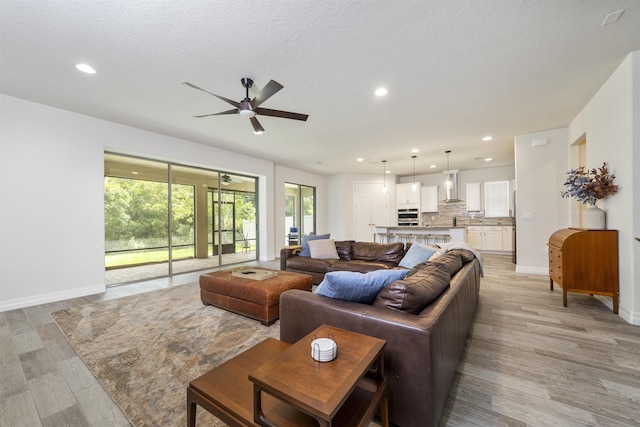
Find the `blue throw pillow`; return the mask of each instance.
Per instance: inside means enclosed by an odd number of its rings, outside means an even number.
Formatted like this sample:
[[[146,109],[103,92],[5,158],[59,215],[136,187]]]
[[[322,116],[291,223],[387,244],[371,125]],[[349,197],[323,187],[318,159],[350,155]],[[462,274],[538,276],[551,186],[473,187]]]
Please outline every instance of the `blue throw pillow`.
[[[419,244],[412,244],[411,246],[398,265],[402,267],[410,269],[423,262],[427,261],[438,249],[433,247]]]
[[[317,235],[313,235],[303,236],[302,239],[302,246],[301,251],[298,255],[298,256],[309,257],[311,256],[308,241],[311,240],[329,239],[331,234],[327,233],[329,234]]]
[[[357,272],[345,271],[338,271],[326,273],[324,279],[318,286],[315,293],[331,298],[344,300],[368,304],[372,304],[376,296],[386,285],[396,280],[401,280],[408,274],[409,270],[389,269],[373,271],[365,274]]]

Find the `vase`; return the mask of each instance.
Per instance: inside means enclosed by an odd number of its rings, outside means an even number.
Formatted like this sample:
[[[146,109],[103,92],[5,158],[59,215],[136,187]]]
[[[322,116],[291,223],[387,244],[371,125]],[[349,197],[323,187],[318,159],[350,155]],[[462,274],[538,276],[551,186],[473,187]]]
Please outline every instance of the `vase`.
[[[605,229],[605,211],[604,211],[595,205],[590,205],[582,211],[582,227],[588,229]]]

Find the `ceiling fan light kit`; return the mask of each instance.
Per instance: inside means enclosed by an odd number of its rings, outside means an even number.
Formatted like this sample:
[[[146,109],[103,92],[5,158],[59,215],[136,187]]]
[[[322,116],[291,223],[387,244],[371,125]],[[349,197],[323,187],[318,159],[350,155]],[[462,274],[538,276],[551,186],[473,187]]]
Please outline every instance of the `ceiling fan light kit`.
[[[267,84],[258,94],[255,98],[250,99],[249,94],[249,90],[253,85],[253,80],[247,77],[243,77],[241,82],[246,91],[246,96],[242,101],[238,102],[232,100],[212,93],[193,84],[188,82],[183,82],[183,84],[194,89],[202,91],[214,96],[223,101],[224,101],[236,108],[217,113],[193,116],[196,118],[201,118],[219,115],[225,115],[238,113],[242,116],[250,119],[255,134],[260,134],[265,131],[255,116],[260,115],[306,121],[309,115],[278,110],[268,109],[258,107],[276,93],[284,87],[274,80],[270,80]]]

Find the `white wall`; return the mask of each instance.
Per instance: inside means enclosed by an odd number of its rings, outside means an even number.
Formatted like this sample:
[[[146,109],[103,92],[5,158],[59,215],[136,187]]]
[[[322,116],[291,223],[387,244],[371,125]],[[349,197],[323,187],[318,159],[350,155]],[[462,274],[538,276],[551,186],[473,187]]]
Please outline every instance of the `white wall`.
[[[587,167],[591,168],[601,166],[606,160],[609,169],[616,177],[615,183],[621,188],[617,194],[599,202],[598,205],[607,212],[606,228],[618,230],[619,265],[620,281],[619,312],[621,317],[631,323],[640,325],[640,244],[634,237],[640,237],[640,140],[640,51],[635,51],[628,56],[569,126],[568,144],[579,139],[582,135],[586,135],[586,153]],[[610,305],[610,298],[605,298],[604,302]]]
[[[567,128],[563,128],[515,136],[516,178],[516,198],[517,210],[516,219],[517,241],[517,262],[516,271],[523,273],[548,274],[548,240],[551,234],[557,230],[568,226],[568,217],[569,201],[561,197],[568,161],[567,137],[568,133]],[[545,138],[549,144],[533,146],[532,141]]]
[[[133,128],[0,94],[0,201],[0,311],[52,301],[103,292],[105,288],[104,271],[103,167],[105,150],[188,165],[248,174],[259,178],[260,259],[273,259],[282,242],[275,239],[275,207],[284,205],[276,202],[284,187],[284,181],[296,172],[290,169],[276,181],[272,162]],[[324,194],[323,178],[307,175],[307,184],[317,186],[319,195]]]

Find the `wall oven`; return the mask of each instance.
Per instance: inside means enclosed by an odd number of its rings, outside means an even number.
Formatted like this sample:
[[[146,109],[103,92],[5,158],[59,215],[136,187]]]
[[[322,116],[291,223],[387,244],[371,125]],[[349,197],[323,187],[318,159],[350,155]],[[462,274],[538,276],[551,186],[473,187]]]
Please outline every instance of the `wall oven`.
[[[418,209],[398,209],[398,215],[397,222],[398,226],[419,226],[419,214]]]

